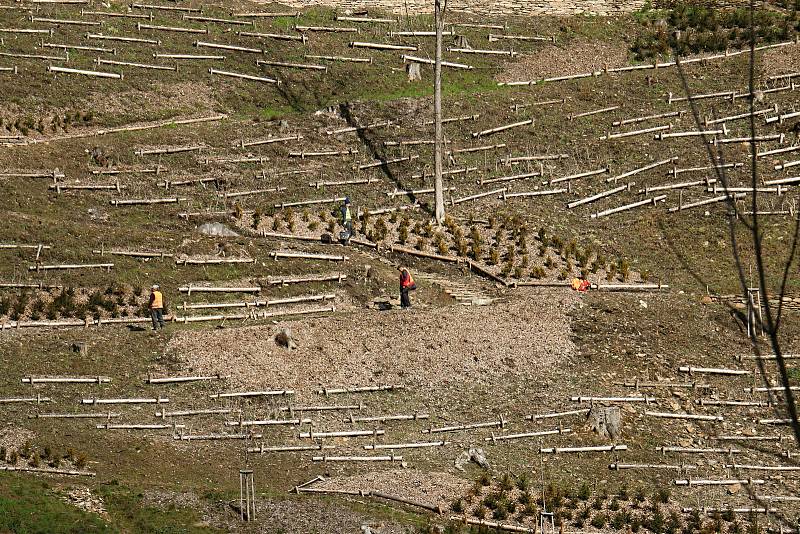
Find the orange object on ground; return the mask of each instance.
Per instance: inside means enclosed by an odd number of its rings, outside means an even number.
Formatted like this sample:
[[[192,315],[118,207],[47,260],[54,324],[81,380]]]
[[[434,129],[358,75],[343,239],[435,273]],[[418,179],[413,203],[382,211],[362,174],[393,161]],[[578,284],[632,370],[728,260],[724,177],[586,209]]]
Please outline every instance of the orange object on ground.
[[[581,292],[587,292],[591,285],[589,281],[584,279],[576,278],[572,278],[571,285],[572,289]]]

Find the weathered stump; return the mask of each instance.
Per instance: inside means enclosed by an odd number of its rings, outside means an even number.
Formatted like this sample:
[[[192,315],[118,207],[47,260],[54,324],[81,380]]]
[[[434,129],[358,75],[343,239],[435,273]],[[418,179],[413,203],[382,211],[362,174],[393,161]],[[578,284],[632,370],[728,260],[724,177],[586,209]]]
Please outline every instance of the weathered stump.
[[[275,336],[275,340],[278,345],[291,350],[296,349],[297,345],[293,338],[291,328],[284,328]]]
[[[422,79],[421,70],[421,64],[412,62],[406,65],[406,70],[408,78],[408,81],[418,81]]]
[[[591,409],[587,419],[587,423],[591,430],[606,438],[614,440],[620,436],[621,432],[621,415],[620,408],[616,406],[602,406],[595,405]]]

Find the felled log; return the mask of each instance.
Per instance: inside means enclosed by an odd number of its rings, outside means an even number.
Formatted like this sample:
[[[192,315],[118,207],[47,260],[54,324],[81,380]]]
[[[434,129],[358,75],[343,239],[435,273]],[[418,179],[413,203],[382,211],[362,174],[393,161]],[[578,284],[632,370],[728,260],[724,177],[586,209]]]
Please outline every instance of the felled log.
[[[390,126],[394,123],[391,121],[381,121],[362,126],[352,126],[331,130],[326,130],[326,135],[337,135],[345,133],[351,133],[364,130]]]
[[[442,176],[450,176],[463,174],[467,174],[471,172],[477,172],[478,167],[466,167],[462,168],[451,169],[442,172]],[[411,179],[423,179],[423,181],[427,177],[434,176],[431,174],[427,174],[424,169],[422,174],[413,174]]]
[[[104,424],[95,425],[97,429],[114,430],[153,430],[176,429],[181,429],[186,428],[186,425],[180,424],[113,424],[108,423]]]
[[[394,391],[406,389],[404,385],[395,385],[389,384],[387,385],[365,386],[360,386],[341,388],[333,388],[323,387],[322,389],[316,390],[316,393],[327,396],[333,394],[362,393],[367,392]]]
[[[764,110],[754,111],[752,114],[748,112],[730,116],[713,119],[705,116],[704,122],[704,126],[740,120],[749,118],[751,115],[755,117],[756,116],[765,115],[772,112],[777,113],[777,103],[773,108],[769,108]]]
[[[659,186],[647,187],[638,191],[639,194],[648,194],[655,192],[685,188],[705,185],[709,183],[716,183],[716,178],[706,179],[694,181],[670,184],[663,185]]]
[[[242,392],[229,392],[209,395],[209,398],[214,399],[229,398],[252,397],[263,397],[284,396],[293,395],[295,390],[283,389],[285,390],[248,391]]]
[[[570,447],[540,448],[540,453],[550,454],[571,453],[596,452],[608,452],[627,451],[627,445],[604,445],[602,446]]]
[[[51,398],[47,397],[43,397],[37,394],[37,397],[12,397],[0,398],[0,404],[21,403],[35,402],[37,404],[44,402],[51,402]]]
[[[545,37],[547,36],[525,36],[517,35],[497,34],[493,34],[489,33],[488,38],[489,42],[500,40],[532,41],[543,41],[555,43],[555,36]]]
[[[566,193],[567,193],[569,189],[559,189],[535,191],[513,193],[509,193],[504,190],[500,197],[504,201],[511,198],[536,197]]]
[[[390,456],[316,456],[312,457],[312,461],[317,462],[351,462],[374,461],[403,462],[403,456],[388,455]]]
[[[169,403],[169,398],[161,398],[160,396],[156,398],[108,398],[100,399],[96,398],[82,399],[80,404],[91,404],[95,405],[100,404],[156,404]]]
[[[109,250],[93,250],[92,253],[95,254],[103,255],[107,254],[112,255],[133,257],[148,258],[170,258],[174,257],[174,254],[157,251],[130,251],[114,249]]]
[[[672,92],[668,93],[667,103],[670,104],[677,102],[683,102],[700,100],[717,98],[732,99],[736,91],[724,91],[705,94],[695,94],[684,97],[674,97]]]
[[[497,150],[508,147],[505,143],[500,143],[500,144],[472,147],[457,149],[455,149],[448,151],[448,154],[459,154],[480,152],[485,151]]]
[[[175,263],[178,265],[207,265],[230,264],[241,264],[256,263],[256,258],[224,258],[200,259],[185,257],[187,258],[176,258]]]
[[[365,408],[363,402],[355,405],[304,405],[296,406],[292,405],[279,407],[279,411],[299,412],[312,411],[336,411],[357,410],[361,410]]]
[[[708,374],[731,375],[737,376],[750,375],[751,371],[735,369],[715,368],[697,367],[688,366],[680,366],[678,371],[692,374],[695,373]]]
[[[312,55],[305,55],[304,57],[307,59],[312,59],[330,61],[348,62],[355,63],[372,63],[372,58],[364,58],[341,56]]]
[[[535,415],[529,415],[525,416],[525,420],[531,420],[536,421],[542,419],[557,418],[570,416],[575,415],[582,415],[590,413],[590,409],[577,409],[579,410],[574,410]]]
[[[397,252],[430,259],[434,259],[440,261],[455,263],[459,263],[463,260],[457,257],[428,253],[392,244],[390,247],[390,252]]]
[[[664,133],[660,132],[653,136],[653,140],[662,140],[671,138],[700,137],[722,135],[728,135],[729,131],[723,122],[722,129],[712,130],[696,130]]]
[[[395,449],[423,448],[445,446],[451,443],[447,441],[434,441],[432,442],[397,443],[393,444],[379,444],[363,445],[364,450]]]
[[[152,21],[154,17],[152,13],[145,14],[127,13],[120,13],[104,11],[96,11],[84,10],[82,8],[80,12],[82,16],[90,15],[88,16],[100,16],[107,17],[124,18],[128,18],[150,20]]]
[[[267,426],[290,425],[310,424],[312,419],[306,418],[298,418],[296,419],[280,419],[258,420],[250,420],[228,421],[224,422],[226,426]]]
[[[396,19],[382,18],[366,17],[344,16],[336,15],[334,20],[339,21],[344,21],[366,23],[386,23],[393,24],[399,21]]]
[[[180,153],[200,151],[209,147],[205,144],[201,144],[197,145],[192,145],[172,147],[153,149],[139,149],[135,151],[135,155],[141,157],[149,155],[164,155]]]
[[[274,187],[270,188],[255,189],[244,191],[239,191],[220,193],[220,196],[226,198],[236,198],[246,196],[252,196],[252,195],[268,193],[279,192],[286,190],[286,187]]]
[[[617,471],[623,469],[648,469],[681,470],[679,471],[688,470],[696,470],[698,466],[691,464],[682,464],[678,465],[662,464],[629,464],[613,463],[609,465],[609,469]]]
[[[241,140],[236,146],[240,148],[244,148],[253,146],[257,146],[276,143],[281,142],[285,142],[299,140],[303,139],[303,135],[290,135],[292,136],[278,137],[270,137],[263,139],[259,139],[248,141]]]
[[[544,173],[541,171],[532,172],[508,176],[499,177],[487,179],[482,178],[476,181],[477,185],[482,185],[494,183],[504,182],[528,179],[528,178],[541,177]]]
[[[147,10],[154,10],[175,11],[187,13],[202,13],[202,8],[196,8],[177,6],[161,5],[157,5],[136,3],[131,3],[130,6],[131,8]]]
[[[320,157],[337,156],[358,154],[360,152],[356,149],[347,149],[345,150],[334,150],[322,151],[308,152],[304,151],[296,152],[289,152],[288,155],[290,157],[298,157],[302,159],[309,157]]]
[[[115,36],[100,34],[95,34],[87,33],[85,37],[88,39],[105,40],[134,43],[139,43],[156,45],[160,46],[162,41],[158,40],[149,39],[119,36]]]
[[[585,403],[586,402],[592,403],[597,402],[608,402],[612,403],[627,402],[640,402],[649,403],[658,401],[655,397],[638,396],[632,397],[614,397],[606,396],[608,397],[598,396],[572,396],[570,398],[571,402]]]
[[[348,27],[337,27],[315,26],[306,26],[296,25],[293,28],[295,31],[304,32],[308,31],[313,32],[346,33],[357,33],[359,32],[358,28]]]
[[[180,202],[184,202],[188,200],[187,198],[173,197],[171,198],[141,199],[118,199],[110,200],[109,203],[114,206],[147,205],[164,204],[176,204]]]
[[[377,436],[385,434],[385,431],[380,429],[373,430],[359,430],[319,432],[312,431],[308,432],[301,432],[298,434],[298,438],[304,438],[319,439],[328,438],[351,437]]]
[[[40,46],[47,48],[52,48],[61,49],[66,51],[71,50],[90,51],[92,52],[109,53],[116,55],[116,49],[110,49],[102,47],[87,46],[77,45],[59,44],[55,43],[48,43],[42,42]]]
[[[496,421],[481,422],[448,426],[435,428],[423,429],[421,433],[437,433],[459,431],[483,428],[490,428],[494,427],[501,428],[505,428],[508,423],[508,421],[501,415],[500,419]]]
[[[31,415],[29,415],[29,418],[38,418],[61,419],[76,419],[97,418],[108,419],[120,417],[121,413],[115,413],[109,412],[105,413],[99,412],[94,412],[90,413],[42,413]]]
[[[368,416],[362,417],[354,417],[351,413],[349,418],[343,420],[345,423],[356,424],[354,423],[373,422],[400,421],[428,419],[431,417],[427,414],[420,414],[416,413],[407,415],[404,414],[398,415]]]
[[[298,252],[280,251],[274,251],[269,254],[273,259],[277,260],[281,258],[307,259],[333,261],[345,261],[350,260],[348,256],[341,255],[319,254]]]
[[[217,374],[216,375],[206,376],[193,376],[167,377],[157,378],[149,377],[145,381],[145,383],[152,384],[180,383],[215,380],[225,380],[231,377],[225,375]]]
[[[207,409],[189,410],[168,412],[164,411],[154,413],[155,417],[165,418],[168,417],[182,417],[204,415],[230,414],[233,410],[224,408],[218,408],[214,409]]]
[[[239,439],[243,440],[254,439],[262,439],[262,434],[241,433],[237,434],[203,434],[185,435],[181,433],[173,436],[173,439],[189,441],[194,440],[220,440]]]
[[[730,138],[715,138],[708,143],[716,146],[720,144],[748,144],[762,142],[778,141],[779,144],[783,144],[785,140],[785,136],[784,132],[779,134],[770,134],[758,136]]]
[[[595,213],[591,214],[591,218],[599,218],[635,208],[649,204],[653,204],[655,206],[657,202],[664,202],[666,198],[666,195],[660,195],[640,201]]]
[[[161,58],[165,59],[184,60],[225,60],[225,56],[213,55],[180,54],[168,53],[154,53],[153,58],[157,59]]]
[[[745,165],[742,163],[727,163],[729,164],[724,164],[709,166],[705,166],[686,168],[673,168],[668,170],[667,174],[675,176],[679,174],[687,173],[692,172],[700,172],[712,170],[729,169],[741,168]]]
[[[83,383],[87,384],[92,383],[100,384],[107,383],[111,383],[112,379],[110,377],[102,376],[81,377],[77,376],[28,376],[21,379],[22,383],[36,384],[37,383]]]
[[[305,44],[309,38],[303,33],[299,35],[292,35],[271,33],[249,32],[237,32],[237,35],[242,36],[247,36],[261,38],[269,38],[278,40],[299,41]]]
[[[632,131],[617,133],[611,133],[609,132],[604,135],[599,137],[599,140],[607,140],[624,138],[658,132],[669,131],[673,128],[671,122],[670,124],[642,129]]]
[[[286,285],[300,283],[311,283],[333,281],[340,283],[348,278],[346,274],[339,273],[329,275],[313,276],[290,278],[283,278],[269,279],[268,282],[271,285]]]
[[[566,176],[553,179],[543,182],[543,185],[551,185],[562,182],[602,174],[610,172],[610,167],[607,167],[599,169]]]
[[[680,117],[687,112],[682,110],[681,111],[677,111],[662,113],[639,117],[621,120],[612,122],[612,126],[616,127],[629,124],[634,124],[651,120],[674,117]]]
[[[629,191],[631,186],[635,183],[629,183],[624,185],[592,195],[588,197],[568,203],[566,208],[570,209],[593,202],[624,191]]]
[[[365,178],[363,179],[342,180],[336,181],[326,181],[310,182],[308,187],[314,187],[318,189],[322,187],[330,187],[344,185],[358,185],[375,183],[382,181],[376,178]]]
[[[709,448],[683,447],[664,446],[660,447],[657,447],[656,450],[664,453],[670,452],[698,454],[737,454],[741,452],[739,449],[731,448]]]
[[[451,207],[461,203],[485,197],[504,193],[506,190],[506,188],[501,188],[490,191],[467,196],[456,199],[451,199],[450,201]]]
[[[254,293],[258,293],[262,290],[260,286],[244,287],[218,287],[196,286],[189,285],[189,286],[178,287],[179,292],[191,295],[191,293],[208,293],[233,292]]]
[[[65,62],[69,61],[69,54],[63,57],[59,56],[54,56],[35,54],[27,54],[7,52],[0,52],[0,57],[22,58],[27,59],[39,59],[49,61],[61,61]]]
[[[508,56],[512,58],[516,57],[518,53],[512,50],[498,50],[482,49],[460,48],[448,48],[447,51],[451,53],[464,53],[469,54],[492,55]]]
[[[117,74],[117,73],[94,71],[54,66],[51,65],[47,67],[47,72],[60,73],[79,74],[94,77],[117,79],[123,79],[124,77],[122,73]]]
[[[416,155],[412,155],[410,156],[397,158],[389,160],[381,160],[365,164],[360,165],[354,168],[354,170],[364,170],[372,168],[383,167],[393,164],[413,161],[420,157]]]
[[[87,471],[52,468],[37,467],[19,466],[21,467],[13,466],[0,466],[0,470],[5,471],[34,472],[64,475],[84,476],[95,477],[96,473]]]
[[[263,454],[266,452],[298,452],[322,450],[329,449],[334,449],[333,445],[314,444],[314,445],[272,446],[265,447],[263,443],[258,447],[252,447],[247,449],[247,453],[256,453]]]
[[[751,470],[774,471],[800,471],[800,466],[773,466],[755,465],[733,464],[726,464],[722,466],[727,469],[744,470]]]
[[[660,412],[646,411],[645,410],[644,415],[660,418],[682,419],[687,420],[717,421],[724,421],[724,417],[716,415],[706,415],[683,413]]]
[[[649,291],[659,291],[669,289],[668,285],[659,283],[657,284],[652,284],[638,283],[636,284],[592,284],[592,289],[599,291],[617,291],[626,292]]]
[[[229,71],[225,71],[211,68],[207,70],[210,74],[249,80],[254,81],[258,81],[266,83],[280,84],[280,81],[271,78],[256,76],[240,73]]]
[[[274,205],[274,208],[281,208],[312,205],[322,204],[343,202],[346,197],[332,197],[330,198],[318,199],[290,202],[279,203]]]
[[[83,184],[79,185],[75,184],[65,184],[61,183],[51,184],[47,189],[54,190],[60,195],[62,191],[77,190],[77,191],[84,190],[114,190],[120,193],[122,189],[127,189],[127,186],[121,186],[118,181],[114,184]]]
[[[528,119],[523,121],[522,121],[481,131],[472,133],[472,137],[475,138],[491,135],[511,129],[523,126],[531,125],[535,124],[533,119]]]
[[[710,479],[679,479],[673,481],[676,486],[711,486],[732,485],[736,484],[743,485],[754,485],[763,484],[766,482],[761,479],[722,479],[718,480]]]
[[[496,435],[492,432],[491,436],[483,439],[485,440],[483,441],[495,443],[498,441],[536,437],[559,434],[570,433],[572,429],[566,428],[558,428],[558,429],[543,431],[523,433],[513,434],[508,434]]]
[[[569,115],[570,120],[572,120],[583,117],[595,115],[617,110],[622,107],[617,105],[590,111],[576,114]]]
[[[114,263],[101,263],[97,264],[72,264],[50,265],[42,265],[40,264],[29,266],[29,271],[54,270],[68,270],[88,268],[101,268],[109,270],[114,267]]]
[[[184,20],[188,20],[201,22],[205,22],[218,23],[232,25],[243,25],[252,26],[255,24],[251,21],[244,21],[232,19],[225,19],[213,17],[204,16],[200,15],[185,15],[184,13],[183,18]]]
[[[203,29],[182,27],[156,25],[137,23],[136,29],[139,31],[143,30],[149,30],[164,31],[184,33],[205,34],[209,34],[209,30],[207,28]]]

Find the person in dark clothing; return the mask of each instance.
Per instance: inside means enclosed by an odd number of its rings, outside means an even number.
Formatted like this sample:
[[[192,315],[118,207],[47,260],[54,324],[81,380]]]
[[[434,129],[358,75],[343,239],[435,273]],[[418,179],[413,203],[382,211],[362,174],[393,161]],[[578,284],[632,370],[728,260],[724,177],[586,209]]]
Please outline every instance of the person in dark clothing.
[[[409,292],[416,289],[416,285],[407,268],[403,267],[399,267],[398,270],[400,273],[400,292],[401,308],[406,309],[411,308],[411,304]]]
[[[341,223],[343,227],[348,234],[348,239],[353,236],[353,229],[352,216],[350,207],[351,203],[349,197],[346,197],[342,206],[341,207]]]

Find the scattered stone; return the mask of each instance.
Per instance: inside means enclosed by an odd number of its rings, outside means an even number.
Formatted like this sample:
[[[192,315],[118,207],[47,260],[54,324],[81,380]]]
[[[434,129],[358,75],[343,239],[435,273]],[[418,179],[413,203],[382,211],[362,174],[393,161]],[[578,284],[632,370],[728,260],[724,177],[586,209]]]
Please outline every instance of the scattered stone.
[[[238,237],[238,234],[222,223],[214,222],[216,223],[204,223],[197,228],[199,232],[205,235],[217,237]]]
[[[736,483],[729,486],[728,485],[727,493],[730,495],[734,495],[738,494],[741,490],[742,489],[742,485],[740,483]]]

